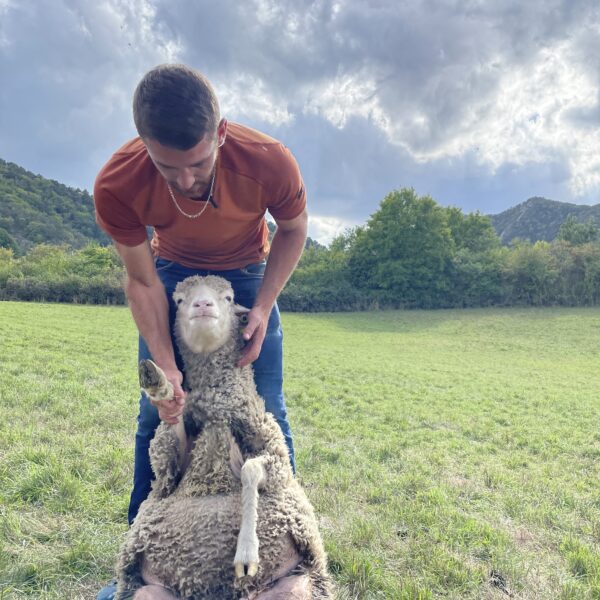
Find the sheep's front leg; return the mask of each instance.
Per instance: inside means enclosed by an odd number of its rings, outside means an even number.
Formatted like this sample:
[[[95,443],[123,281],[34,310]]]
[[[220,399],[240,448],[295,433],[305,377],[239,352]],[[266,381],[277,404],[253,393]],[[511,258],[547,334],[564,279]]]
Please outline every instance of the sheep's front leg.
[[[146,359],[139,362],[139,379],[140,385],[153,403],[162,400],[167,400],[173,397],[174,393],[172,384],[169,382],[161,368],[156,365],[152,360]]]
[[[256,530],[257,524],[259,490],[265,485],[266,473],[263,456],[246,460],[241,470],[241,479],[242,489],[241,493],[242,507],[241,524],[234,563],[236,577],[240,578],[245,575],[254,576],[258,570],[259,557],[258,553],[259,547],[259,542]]]
[[[174,392],[172,384],[169,382],[161,368],[156,365],[152,360],[146,359],[139,362],[139,377],[140,385],[151,401],[154,405],[158,401],[173,398]],[[185,456],[187,449],[187,439],[182,419],[180,418],[174,428],[178,440],[179,448],[179,453],[181,457]]]
[[[151,446],[150,454],[152,466],[157,479],[154,485],[159,496],[163,497],[171,493],[177,484],[178,478],[181,473],[182,464],[187,453],[187,438],[182,418],[174,425],[163,425],[159,428]],[[172,384],[168,380],[162,370],[152,360],[141,360],[139,366],[139,377],[140,385],[153,404],[158,401],[172,398],[174,393]]]

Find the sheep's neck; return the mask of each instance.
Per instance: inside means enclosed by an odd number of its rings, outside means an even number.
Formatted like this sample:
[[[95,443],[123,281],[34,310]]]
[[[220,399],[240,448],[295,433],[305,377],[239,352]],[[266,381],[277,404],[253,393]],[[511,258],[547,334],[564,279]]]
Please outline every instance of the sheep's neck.
[[[231,339],[222,346],[216,350],[210,353],[195,353],[187,348],[182,348],[181,352],[186,368],[186,380],[188,385],[193,388],[201,384],[206,375],[211,375],[215,369],[219,372],[230,371],[234,370],[239,359],[241,347],[241,340]]]
[[[186,384],[189,389],[187,408],[191,421],[197,423],[227,423],[243,453],[251,452],[262,445],[257,435],[265,414],[264,403],[257,394],[252,370],[250,366],[239,368],[237,364],[243,344],[241,336],[235,335],[219,349],[211,353],[194,353],[188,347],[182,348],[182,356],[187,367],[185,371]]]

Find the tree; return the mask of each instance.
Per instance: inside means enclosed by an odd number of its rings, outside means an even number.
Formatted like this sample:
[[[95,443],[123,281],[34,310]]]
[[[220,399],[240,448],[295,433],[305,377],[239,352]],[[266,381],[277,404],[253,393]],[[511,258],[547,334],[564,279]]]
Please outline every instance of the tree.
[[[429,196],[418,197],[414,190],[405,188],[391,192],[382,201],[379,209],[370,219],[365,227],[356,230],[348,261],[349,274],[353,284],[360,288],[370,288],[378,291],[383,301],[396,305],[419,306],[425,307],[443,305],[448,283],[445,273],[454,250],[454,244],[445,211]]]
[[[70,258],[71,265],[70,269],[74,274],[78,274],[87,277],[98,275],[108,276],[109,274],[122,271],[122,264],[120,259],[114,246],[103,246],[93,243],[73,253]]]
[[[574,245],[579,245],[598,240],[598,228],[592,216],[584,223],[578,222],[574,215],[569,215],[561,226],[557,235],[557,239],[566,241]]]
[[[18,245],[14,239],[5,229],[0,227],[0,248],[12,249],[13,252],[18,253],[19,249]]]
[[[511,248],[506,267],[506,275],[510,290],[509,304],[543,305],[555,303],[558,296],[556,286],[559,275],[559,269],[556,259],[551,250],[551,245],[547,242],[539,241],[532,245],[528,242],[520,242]]]
[[[451,284],[451,292],[450,297],[452,306],[467,307],[488,306],[492,305],[503,304],[506,296],[503,284],[503,276],[509,252],[507,248],[501,246],[489,250],[480,252],[472,252],[465,248],[459,249],[452,260],[450,276]]]
[[[472,252],[483,252],[500,247],[500,240],[493,226],[489,217],[478,212],[465,214],[458,207],[449,207],[445,209],[452,237],[457,250],[465,249]]]
[[[553,244],[552,251],[559,268],[560,303],[570,305],[596,305],[600,299],[600,243],[596,242],[574,245],[564,241],[558,241]]]

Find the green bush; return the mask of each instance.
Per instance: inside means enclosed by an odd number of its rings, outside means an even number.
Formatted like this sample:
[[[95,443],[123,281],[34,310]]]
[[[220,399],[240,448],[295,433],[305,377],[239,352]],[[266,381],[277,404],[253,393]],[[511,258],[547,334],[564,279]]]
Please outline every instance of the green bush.
[[[506,289],[503,285],[503,276],[507,255],[506,249],[499,248],[483,252],[471,252],[465,249],[459,250],[453,258],[448,276],[451,283],[451,290],[448,297],[449,305],[456,307],[474,307],[500,305],[504,304],[506,300]]]
[[[566,224],[576,233],[565,227],[562,238],[551,243],[519,241],[510,247],[501,246],[488,218],[477,213],[465,215],[456,207],[443,208],[428,196],[420,197],[412,190],[405,189],[389,194],[365,226],[348,230],[334,239],[328,247],[308,246],[278,301],[282,310],[298,312],[370,310],[380,308],[440,308],[519,305],[538,306],[557,305],[580,306],[600,304],[600,241],[574,235],[583,229],[591,231],[591,225]],[[124,269],[114,247],[92,244],[78,250],[62,245],[39,244],[23,256],[0,244],[0,299],[101,304],[124,304],[126,300],[122,287]]]
[[[285,288],[278,299],[278,303],[281,310],[292,312],[331,312],[367,310],[378,307],[374,294],[357,289],[348,282],[327,286],[311,286],[307,284],[298,284],[291,281]]]
[[[25,256],[16,258],[11,250],[0,248],[0,299],[11,300],[101,304],[125,304],[125,296],[122,288],[123,268],[114,248],[91,245],[77,251],[72,251],[66,246],[56,246],[42,244],[35,247]]]
[[[527,305],[538,306],[556,304],[558,300],[558,288],[560,270],[556,258],[551,251],[551,244],[539,241],[534,244],[524,243],[517,243],[510,251],[505,269],[505,281],[507,288],[507,303],[513,305]]]

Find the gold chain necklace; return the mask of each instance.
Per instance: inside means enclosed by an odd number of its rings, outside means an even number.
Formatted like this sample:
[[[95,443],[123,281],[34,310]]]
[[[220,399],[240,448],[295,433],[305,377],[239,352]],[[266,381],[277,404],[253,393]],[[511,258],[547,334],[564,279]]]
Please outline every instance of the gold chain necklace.
[[[195,214],[191,214],[187,213],[181,208],[177,202],[173,192],[168,182],[167,181],[167,186],[170,196],[178,211],[183,215],[188,218],[193,219],[200,217],[206,209],[211,201],[213,192],[213,188],[216,175],[216,166],[211,180],[211,182],[208,197],[205,204],[199,212]]]

